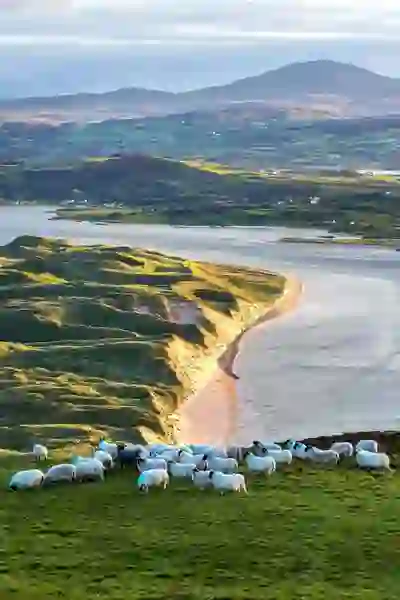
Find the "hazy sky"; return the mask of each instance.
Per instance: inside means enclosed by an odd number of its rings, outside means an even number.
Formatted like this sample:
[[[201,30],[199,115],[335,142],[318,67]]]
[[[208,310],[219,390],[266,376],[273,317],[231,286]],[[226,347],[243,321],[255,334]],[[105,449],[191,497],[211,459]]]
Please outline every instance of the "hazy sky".
[[[194,87],[226,81],[279,66],[284,63],[319,58],[329,58],[356,63],[386,74],[400,75],[400,0],[99,0],[0,0],[0,95],[22,95],[71,91],[82,89],[107,89],[127,85],[139,85],[171,89]]]

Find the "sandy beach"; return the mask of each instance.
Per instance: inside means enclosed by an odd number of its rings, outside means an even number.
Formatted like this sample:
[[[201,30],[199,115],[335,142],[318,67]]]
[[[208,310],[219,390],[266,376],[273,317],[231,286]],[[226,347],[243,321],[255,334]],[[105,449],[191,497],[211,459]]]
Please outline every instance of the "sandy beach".
[[[299,301],[302,291],[302,284],[295,276],[287,276],[284,294],[244,331],[240,333],[216,361],[214,374],[199,392],[189,397],[177,413],[176,436],[179,443],[210,443],[226,445],[234,438],[237,425],[238,401],[236,385],[237,376],[233,369],[234,361],[240,349],[240,344],[242,339],[250,329],[264,324],[268,321],[277,318],[294,309]]]

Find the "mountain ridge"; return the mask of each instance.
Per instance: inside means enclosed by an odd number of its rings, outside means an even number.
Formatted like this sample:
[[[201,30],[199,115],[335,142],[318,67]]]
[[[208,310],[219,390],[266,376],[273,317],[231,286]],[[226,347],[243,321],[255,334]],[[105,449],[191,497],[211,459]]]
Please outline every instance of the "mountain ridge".
[[[309,106],[321,101],[340,109],[345,113],[365,115],[372,114],[384,114],[400,112],[400,79],[382,75],[356,65],[328,60],[317,60],[292,63],[252,76],[236,80],[228,84],[203,88],[177,93],[137,87],[122,88],[101,93],[82,92],[75,94],[64,94],[57,96],[45,96],[0,100],[0,120],[52,119],[57,122],[69,120],[76,121],[101,120],[112,117],[119,118],[136,118],[177,113],[190,110],[213,109],[236,102],[261,101],[274,106],[284,106],[296,104]]]

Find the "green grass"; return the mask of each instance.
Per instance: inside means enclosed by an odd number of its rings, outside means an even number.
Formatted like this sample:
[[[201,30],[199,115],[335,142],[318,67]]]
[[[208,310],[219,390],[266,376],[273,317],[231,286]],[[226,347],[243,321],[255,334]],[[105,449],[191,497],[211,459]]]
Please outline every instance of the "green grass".
[[[219,496],[214,492],[201,492],[191,488],[190,484],[173,482],[166,492],[154,490],[146,497],[137,492],[134,472],[113,473],[105,483],[14,493],[4,490],[11,470],[30,465],[29,459],[16,456],[4,456],[0,464],[0,528],[6,533],[0,552],[0,595],[2,600],[49,600],[55,598],[74,600],[172,599],[287,600],[302,598],[309,600],[381,600],[397,598],[400,584],[399,504],[400,482],[397,474],[376,476],[360,472],[351,458],[336,468],[315,467],[297,463],[267,480],[262,477],[248,477],[249,496]]]
[[[149,434],[164,438],[171,434],[168,418],[180,404],[188,390],[177,348],[182,348],[200,358],[219,341],[221,317],[240,321],[243,310],[258,302],[266,308],[282,293],[285,278],[269,273],[195,262],[150,251],[128,248],[72,246],[64,241],[23,236],[0,249],[0,448],[28,449],[35,438],[45,437],[53,447],[62,446],[76,439],[87,441],[103,434],[141,439]],[[178,301],[198,309],[198,323],[180,324],[172,317]]]

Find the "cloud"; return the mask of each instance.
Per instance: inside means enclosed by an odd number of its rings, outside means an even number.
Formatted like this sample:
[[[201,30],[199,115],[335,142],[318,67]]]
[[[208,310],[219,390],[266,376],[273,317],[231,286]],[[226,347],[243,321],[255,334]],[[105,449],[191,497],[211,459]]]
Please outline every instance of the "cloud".
[[[353,2],[345,0],[0,0],[0,44],[4,46],[33,45],[130,46],[164,44],[169,45],[198,45],[261,44],[275,40],[290,41],[308,40],[312,41],[361,39],[393,42],[400,39],[400,0],[366,0]]]

